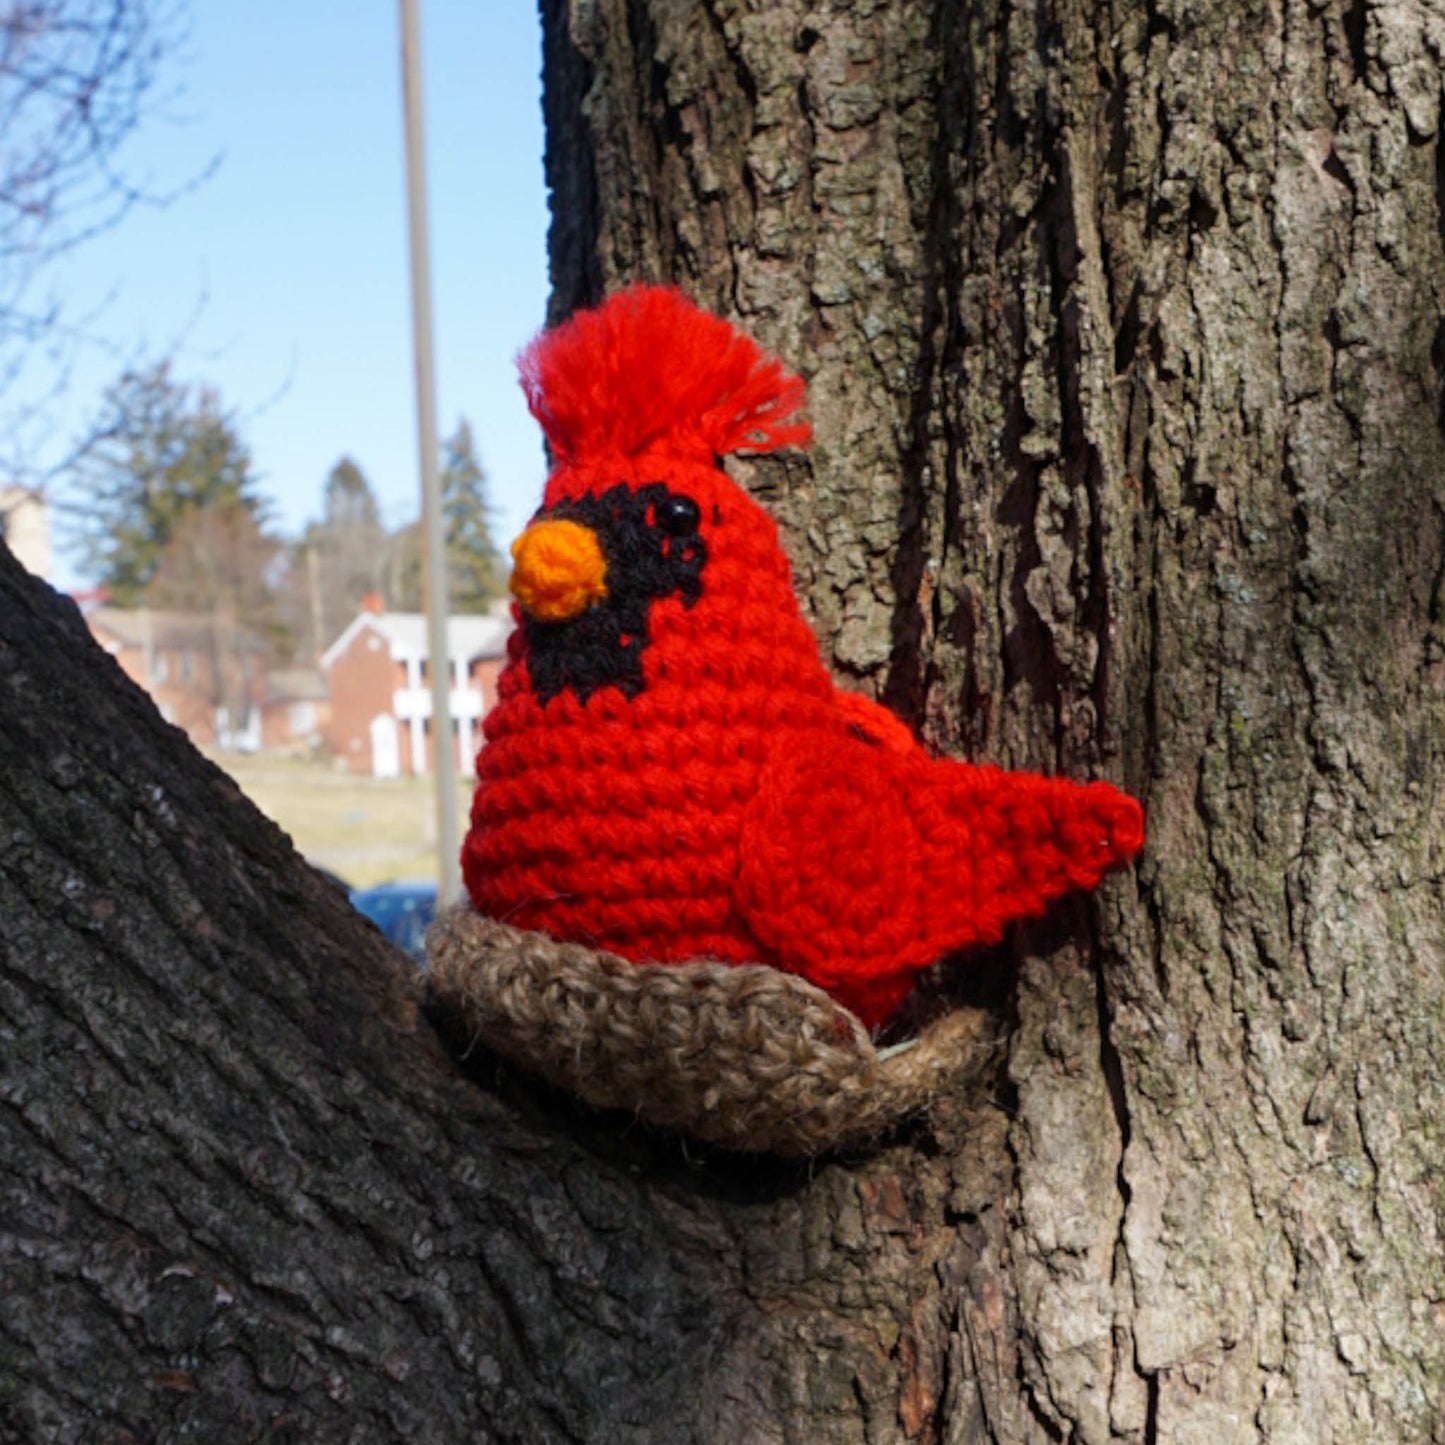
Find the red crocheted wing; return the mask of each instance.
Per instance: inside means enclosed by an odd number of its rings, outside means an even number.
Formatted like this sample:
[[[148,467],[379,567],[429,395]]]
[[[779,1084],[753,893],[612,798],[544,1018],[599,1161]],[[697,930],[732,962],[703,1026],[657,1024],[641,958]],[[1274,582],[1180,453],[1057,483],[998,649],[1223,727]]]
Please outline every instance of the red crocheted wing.
[[[806,423],[792,419],[804,401],[804,383],[727,322],[698,310],[673,288],[634,286],[538,337],[519,359],[520,378],[529,404],[560,464],[574,464],[662,449],[707,462],[736,450],[765,451],[807,442],[812,432]]]
[[[736,902],[750,929],[782,966],[801,973],[843,1001],[870,1025],[886,1017],[906,994],[913,973],[956,948],[999,941],[1008,922],[1041,913],[1050,901],[1072,890],[1093,888],[1110,868],[1132,856],[1142,843],[1142,814],[1137,803],[1104,782],[1086,784],[932,758],[920,747],[889,746],[890,739],[839,736],[812,747],[805,757],[779,748],[766,767],[743,828]]]
[[[919,834],[910,816],[896,763],[905,755],[841,734],[823,742],[811,737],[805,756],[785,747],[776,750],[761,779],[741,832],[735,901],[745,922],[778,965],[801,974],[842,1001],[870,1025],[888,1016],[911,988],[912,973],[939,956],[925,921],[926,868]]]

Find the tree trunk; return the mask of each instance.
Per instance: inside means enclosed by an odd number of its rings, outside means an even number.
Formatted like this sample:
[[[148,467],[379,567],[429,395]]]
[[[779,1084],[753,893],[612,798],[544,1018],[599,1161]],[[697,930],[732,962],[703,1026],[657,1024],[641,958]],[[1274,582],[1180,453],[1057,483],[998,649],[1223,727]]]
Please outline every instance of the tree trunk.
[[[736,319],[809,376],[814,451],[738,468],[784,523],[799,586],[838,674],[884,698],[947,752],[1111,779],[1145,799],[1150,843],[1141,866],[956,972],[956,992],[997,1008],[1006,1036],[993,1076],[877,1150],[802,1168],[699,1150],[581,1110],[474,1053],[458,1068],[434,1031],[415,977],[99,654],[71,613],[0,554],[0,1440],[799,1442],[1417,1442],[1445,1440],[1445,1210],[1434,1166],[1442,1156],[1440,712],[1445,683],[1439,77],[1445,22],[1405,4],[1085,7],[641,0],[544,3],[557,311],[627,278],[669,278]]]
[[[1442,578],[1445,163],[1438,129],[1445,12],[1405,3],[965,4],[547,2],[554,284],[559,312],[627,278],[671,279],[749,328],[807,374],[818,441],[810,457],[746,474],[783,520],[799,582],[835,670],[885,699],[948,752],[1120,780],[1147,802],[1148,857],[1054,935],[1021,937],[1003,1089],[1007,1158],[967,1166],[975,1184],[1008,1171],[975,1244],[947,1209],[915,1219],[935,1273],[894,1319],[901,1341],[880,1373],[900,1405],[877,1439],[1445,1440],[1445,1256],[1442,1252],[1441,901]],[[900,1151],[887,1166],[924,1196],[936,1162]]]

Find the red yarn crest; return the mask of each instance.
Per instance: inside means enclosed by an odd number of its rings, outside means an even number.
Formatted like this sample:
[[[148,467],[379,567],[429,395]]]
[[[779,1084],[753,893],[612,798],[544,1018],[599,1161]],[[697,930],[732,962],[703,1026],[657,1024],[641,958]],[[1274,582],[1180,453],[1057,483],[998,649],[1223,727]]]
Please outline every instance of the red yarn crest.
[[[727,322],[699,310],[673,287],[633,286],[537,338],[520,357],[519,366],[526,399],[560,463],[582,463],[608,456],[630,457],[654,447],[707,460],[739,450],[761,452],[806,443],[812,435],[808,423],[793,419],[804,400],[804,382]]]

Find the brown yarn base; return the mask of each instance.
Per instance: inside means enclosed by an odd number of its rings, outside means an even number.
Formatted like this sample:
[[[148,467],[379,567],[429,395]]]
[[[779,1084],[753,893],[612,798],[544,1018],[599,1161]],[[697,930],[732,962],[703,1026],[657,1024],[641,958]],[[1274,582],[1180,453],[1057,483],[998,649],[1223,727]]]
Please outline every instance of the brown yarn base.
[[[861,1021],[806,981],[763,965],[643,965],[492,922],[462,905],[439,914],[427,937],[429,964],[434,993],[479,1041],[498,1054],[603,1109],[627,1109],[650,1123],[735,1149],[802,1157],[865,1142],[929,1104],[978,1068],[989,1050],[985,1015],[973,1009],[946,1014],[906,1048],[876,1052]]]

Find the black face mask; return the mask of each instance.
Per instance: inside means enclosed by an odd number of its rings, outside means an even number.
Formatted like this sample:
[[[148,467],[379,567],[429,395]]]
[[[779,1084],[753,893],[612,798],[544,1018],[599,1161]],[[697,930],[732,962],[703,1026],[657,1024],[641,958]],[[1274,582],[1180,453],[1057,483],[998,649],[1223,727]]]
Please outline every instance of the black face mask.
[[[699,534],[700,512],[696,502],[656,481],[634,490],[622,483],[601,494],[562,502],[537,514],[536,520],[568,520],[587,526],[596,534],[606,562],[607,595],[570,620],[546,622],[522,614],[529,675],[534,694],[544,703],[569,688],[582,702],[601,687],[616,686],[630,699],[643,690],[642,655],[650,641],[649,614],[653,601],[679,594],[685,607],[693,606],[701,594],[706,547]]]

